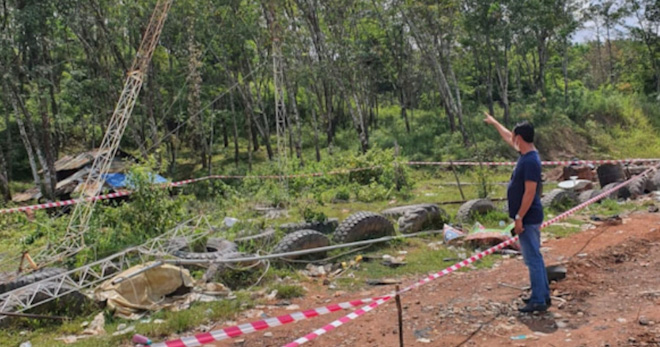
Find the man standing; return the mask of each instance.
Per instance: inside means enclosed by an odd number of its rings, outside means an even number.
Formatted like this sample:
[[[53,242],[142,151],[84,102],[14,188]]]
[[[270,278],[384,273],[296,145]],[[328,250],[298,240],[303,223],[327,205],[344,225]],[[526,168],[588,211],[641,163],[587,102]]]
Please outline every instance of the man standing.
[[[540,199],[542,190],[541,175],[541,163],[539,155],[534,145],[534,127],[528,122],[519,123],[511,132],[490,115],[485,112],[485,122],[494,126],[502,138],[520,154],[507,189],[508,208],[510,217],[515,221],[514,233],[519,236],[523,257],[529,272],[532,293],[529,299],[525,299],[526,306],[519,309],[520,312],[544,312],[551,305],[547,275],[542,254],[540,250],[540,227],[544,218],[543,208]]]

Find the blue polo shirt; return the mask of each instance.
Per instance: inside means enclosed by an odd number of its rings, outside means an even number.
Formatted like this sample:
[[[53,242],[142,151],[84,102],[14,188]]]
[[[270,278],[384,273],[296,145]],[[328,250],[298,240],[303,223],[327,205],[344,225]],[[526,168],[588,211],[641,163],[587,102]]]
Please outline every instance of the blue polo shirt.
[[[530,208],[523,218],[523,225],[536,224],[541,224],[544,218],[543,209],[541,202],[542,187],[541,176],[541,161],[537,151],[532,151],[520,156],[514,169],[507,190],[507,195],[509,210],[509,216],[514,219],[519,210],[522,203],[523,196],[525,189],[525,181],[534,181],[538,183],[535,197]]]

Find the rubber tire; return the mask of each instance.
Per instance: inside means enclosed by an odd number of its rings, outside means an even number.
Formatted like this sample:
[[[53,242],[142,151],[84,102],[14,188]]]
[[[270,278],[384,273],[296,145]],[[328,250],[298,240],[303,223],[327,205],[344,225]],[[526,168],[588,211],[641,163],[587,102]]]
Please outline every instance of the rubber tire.
[[[627,188],[630,193],[630,198],[635,199],[645,194],[646,192],[647,184],[649,180],[649,178],[645,176],[644,176],[636,178],[627,185]]]
[[[615,182],[620,182],[625,181],[625,173],[621,164],[601,164],[597,169],[597,173],[600,185],[602,187]]]
[[[335,231],[339,224],[339,220],[336,218],[330,218],[323,222],[310,222],[288,223],[280,225],[279,228],[281,230],[286,234],[301,230],[314,230],[320,232],[324,234],[330,234]]]
[[[477,214],[482,215],[495,210],[495,206],[490,200],[486,199],[475,199],[468,201],[459,207],[456,217],[457,221],[461,223],[467,223],[472,221]]]
[[[621,188],[617,191],[612,193],[607,196],[608,199],[617,200],[622,199],[624,200],[631,197],[631,194],[627,186]],[[622,183],[618,182],[615,182],[607,185],[601,190],[606,191]]]
[[[61,268],[42,268],[44,269],[39,269],[29,274],[16,278],[15,280],[0,284],[0,293],[5,293],[40,281],[46,279],[53,277],[68,271],[68,270]]]
[[[287,235],[279,241],[279,242],[273,249],[271,253],[273,254],[290,252],[308,249],[328,246],[330,242],[329,238],[325,235],[315,230],[299,230]],[[326,257],[327,252],[314,253],[307,255],[282,257],[288,259],[308,258],[311,259],[321,259]]]
[[[548,208],[555,208],[565,204],[570,205],[568,206],[573,207],[578,203],[578,198],[574,192],[562,189],[554,189],[541,198],[541,202],[543,207]]]
[[[341,244],[393,235],[395,234],[394,225],[386,218],[379,214],[371,212],[362,211],[354,214],[345,219],[338,227],[333,236],[334,241]]]
[[[660,170],[651,173],[647,182],[647,190],[650,192],[660,190]]]
[[[581,204],[589,200],[602,193],[602,191],[597,189],[589,189],[591,190],[586,190],[581,192],[578,196],[578,202]]]
[[[228,241],[224,239],[215,238],[211,238],[207,240],[207,244],[206,246],[207,250],[211,249],[213,251],[205,252],[191,252],[183,251],[179,250],[172,253],[173,256],[183,259],[198,260],[210,260],[214,259],[225,258],[229,254],[238,252],[238,247],[235,243]]]
[[[406,212],[419,210],[417,209],[421,208],[429,210],[440,208],[435,204],[417,204],[413,205],[409,205],[390,208],[384,210],[379,213],[386,217],[390,218],[397,219],[403,216]]]
[[[423,208],[421,207],[415,210],[409,210],[402,216],[398,220],[399,232],[406,234],[418,232],[430,228],[437,227],[441,228],[443,224],[447,223],[449,220],[447,213],[435,205],[431,208]]]

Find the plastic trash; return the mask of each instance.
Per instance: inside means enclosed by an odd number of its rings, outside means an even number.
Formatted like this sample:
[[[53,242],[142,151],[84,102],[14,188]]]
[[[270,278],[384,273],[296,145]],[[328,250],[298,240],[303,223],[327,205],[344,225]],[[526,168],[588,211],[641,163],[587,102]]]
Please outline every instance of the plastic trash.
[[[236,224],[239,220],[235,218],[231,217],[225,217],[223,221],[223,222],[227,227],[231,227]]]
[[[135,334],[132,339],[132,342],[138,344],[147,345],[151,345],[152,343],[152,341],[148,338],[144,336],[139,334]]]

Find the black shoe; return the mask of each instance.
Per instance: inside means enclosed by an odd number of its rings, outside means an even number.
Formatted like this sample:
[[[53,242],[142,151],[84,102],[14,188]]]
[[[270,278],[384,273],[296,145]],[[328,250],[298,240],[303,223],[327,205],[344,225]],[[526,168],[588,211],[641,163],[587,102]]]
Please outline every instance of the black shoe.
[[[548,308],[548,306],[543,304],[538,304],[528,303],[527,305],[523,307],[518,309],[519,312],[524,313],[542,312],[546,312]]]
[[[547,300],[546,298],[546,303],[545,303],[547,307],[551,307],[552,306],[552,302],[550,298],[548,298]],[[530,298],[524,298],[522,299],[523,303],[528,304],[530,303]]]

